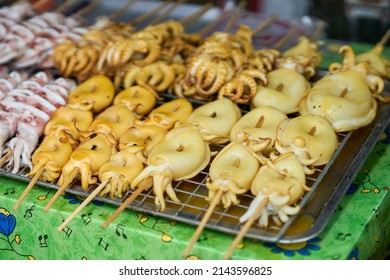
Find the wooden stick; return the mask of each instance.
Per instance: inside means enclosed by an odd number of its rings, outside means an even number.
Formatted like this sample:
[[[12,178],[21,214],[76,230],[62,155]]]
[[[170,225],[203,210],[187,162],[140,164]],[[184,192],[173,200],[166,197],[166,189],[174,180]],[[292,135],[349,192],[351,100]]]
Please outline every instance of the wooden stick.
[[[255,220],[259,215],[261,211],[266,205],[268,202],[268,198],[264,198],[258,206],[253,214],[245,223],[236,237],[224,256],[223,260],[227,260],[230,258],[234,251],[236,247],[243,238],[250,228]]]
[[[231,19],[230,19],[225,27],[225,32],[227,32],[231,30],[234,24],[237,20],[242,8],[245,7],[246,3],[246,1],[241,1],[238,6],[234,9]]]
[[[157,17],[151,22],[150,21],[149,25],[154,25],[161,21],[163,19],[170,14],[173,10],[177,8],[177,6],[181,5],[181,4],[186,2],[189,0],[180,0],[176,2],[163,13]]]
[[[183,18],[179,21],[183,26],[187,26],[187,25],[192,23],[195,21],[206,12],[213,7],[214,7],[214,4],[209,2],[201,8],[193,13]]]
[[[49,202],[44,209],[45,212],[47,212],[52,206],[60,196],[65,190],[72,182],[74,180],[78,173],[79,172],[77,168],[73,170],[73,171],[66,181],[64,183],[57,191]]]
[[[183,253],[183,257],[186,258],[190,252],[193,246],[198,239],[205,226],[217,204],[220,202],[222,195],[224,191],[220,188],[218,191],[210,203],[210,204],[206,212],[196,230],[193,236]]]
[[[326,23],[322,21],[318,24],[318,25],[315,31],[311,37],[310,40],[314,42],[314,41],[318,40],[319,36],[324,29],[326,25]]]
[[[44,171],[45,169],[45,167],[41,167],[33,177],[30,182],[21,195],[18,200],[15,204],[13,208],[14,211],[16,211],[19,207],[30,191],[34,186],[37,181]]]
[[[295,27],[292,28],[277,42],[274,47],[276,49],[280,49],[282,45],[284,45],[291,37],[293,35],[297,32],[297,28]]]
[[[115,220],[118,215],[124,211],[127,207],[129,205],[137,198],[139,194],[150,186],[150,180],[149,182],[145,182],[143,185],[144,182],[142,182],[132,194],[127,198],[126,199],[116,210],[103,224],[102,227],[104,229],[114,220]]]
[[[6,163],[13,153],[14,152],[10,149],[0,160],[0,167],[1,167]]]
[[[160,11],[162,9],[171,4],[172,0],[168,0],[162,4],[154,9],[149,11],[146,13],[129,22],[130,24],[135,25],[144,20],[154,15]]]
[[[103,182],[86,198],[71,214],[57,229],[58,231],[62,231],[79,213],[82,209],[90,203],[103,189],[109,182],[110,181],[106,181],[104,182]]]
[[[377,45],[384,46],[390,38],[390,27],[378,43]]]
[[[77,14],[81,16],[82,16],[88,13],[97,7],[101,2],[101,0],[92,0],[90,4],[85,7],[84,7],[75,13]]]
[[[55,10],[55,12],[60,13],[62,13],[71,6],[77,2],[77,0],[68,0],[66,1]]]
[[[123,14],[127,9],[138,1],[139,0],[129,0],[125,5],[119,8],[110,15],[109,18],[111,20],[113,20]]]
[[[224,11],[223,11],[219,18],[210,23],[201,29],[198,33],[199,35],[204,36],[211,30],[217,26],[220,22],[220,20],[224,18],[229,12],[228,10]]]
[[[277,15],[274,14],[266,20],[262,22],[259,26],[252,31],[252,36],[258,33],[264,29],[272,23],[277,19]]]

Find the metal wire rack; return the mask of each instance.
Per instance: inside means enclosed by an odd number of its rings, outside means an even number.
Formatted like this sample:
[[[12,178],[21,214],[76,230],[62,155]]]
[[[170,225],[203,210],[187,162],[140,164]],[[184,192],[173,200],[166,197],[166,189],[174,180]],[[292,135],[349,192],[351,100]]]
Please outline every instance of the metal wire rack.
[[[267,229],[261,229],[255,223],[245,236],[249,238],[271,242],[291,243],[305,241],[319,234],[324,227],[359,170],[361,166],[388,124],[390,117],[390,104],[379,104],[377,117],[371,124],[356,131],[345,133],[339,133],[339,146],[333,157],[328,164],[320,168],[316,168],[314,174],[307,176],[307,185],[312,189],[305,194],[299,203],[301,209],[300,213],[292,217],[280,227],[272,225]],[[192,179],[173,182],[173,188],[181,202],[176,202],[166,198],[166,211],[160,212],[154,201],[155,197],[151,189],[139,195],[127,208],[193,225],[199,224],[209,205],[206,199],[208,192],[205,181],[209,174],[208,171],[210,164],[202,171]],[[240,203],[225,209],[219,204],[214,210],[205,228],[232,234],[238,234],[240,227],[239,218],[245,213],[254,196],[249,193],[239,195]],[[13,174],[3,166],[0,170],[1,175],[28,182],[31,179],[27,176],[29,168],[24,166],[17,174]],[[88,191],[82,190],[80,182],[76,181],[70,185],[66,191],[83,197],[88,196],[97,185],[91,185]],[[131,192],[130,190],[122,199],[114,199],[99,196],[94,199],[119,206]],[[50,188],[59,189],[55,182],[50,183],[39,181],[35,184]],[[159,102],[165,102],[177,97],[166,94],[162,96],[165,100]],[[197,100],[190,100],[195,107],[205,103]],[[212,145],[211,150],[220,150],[224,145]],[[243,108],[243,113],[247,109]]]

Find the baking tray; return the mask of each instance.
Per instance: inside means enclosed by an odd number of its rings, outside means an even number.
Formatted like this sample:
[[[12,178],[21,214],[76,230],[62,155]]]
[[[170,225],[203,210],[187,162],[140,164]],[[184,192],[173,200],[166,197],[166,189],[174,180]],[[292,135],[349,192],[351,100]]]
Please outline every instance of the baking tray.
[[[307,184],[312,190],[306,193],[300,202],[301,211],[297,215],[291,216],[289,220],[280,227],[271,224],[267,230],[258,228],[254,223],[245,236],[257,240],[271,242],[292,243],[306,241],[318,235],[324,228],[354,179],[357,173],[390,121],[390,105],[379,102],[377,116],[371,124],[353,132],[345,133],[339,133],[339,147],[328,164],[320,168],[317,168],[315,174],[307,176]],[[164,212],[159,212],[159,207],[155,205],[152,189],[139,195],[127,208],[133,210],[163,217],[195,226],[199,224],[209,205],[205,198],[208,192],[205,181],[208,176],[208,167],[190,180],[185,180],[173,183],[174,190],[181,201],[180,203],[173,201],[166,197],[166,208]],[[239,219],[246,211],[254,196],[248,193],[239,196],[240,204],[226,209],[218,204],[205,227],[211,229],[229,234],[236,235],[241,229]],[[17,174],[13,174],[3,167],[0,171],[0,175],[29,183],[30,179],[27,175],[29,171],[29,167],[22,167]],[[81,189],[80,182],[75,181],[65,191],[86,198],[97,185],[91,185],[88,191]],[[131,192],[130,190],[122,199],[113,199],[99,196],[94,199],[110,204],[119,206]],[[89,14],[90,21],[98,15],[109,11],[110,5],[103,1],[102,6],[93,13]],[[59,189],[55,182],[47,182],[37,181],[36,185],[38,185],[52,189]],[[247,17],[239,20],[236,24],[243,23],[251,23],[252,17]],[[168,101],[178,97],[163,93],[164,101]],[[130,16],[126,12],[120,20],[125,21],[139,13],[135,11],[135,15]],[[387,81],[384,89],[385,95],[390,95],[390,85]],[[196,107],[202,105],[203,101],[188,99]],[[316,80],[328,72],[319,70]],[[222,145],[214,145],[211,149],[216,150],[222,149]],[[260,35],[258,42],[265,43],[264,39]],[[203,24],[208,23],[207,16],[205,20],[198,22]],[[242,107],[244,114],[249,108]],[[258,44],[255,48],[260,48],[265,46]],[[31,73],[35,69],[26,69]],[[223,19],[219,27],[223,24]]]
[[[305,194],[300,203],[301,210],[297,215],[291,216],[289,220],[280,227],[272,226],[265,230],[257,227],[256,222],[246,234],[247,238],[270,242],[292,243],[306,241],[318,235],[324,228],[354,179],[357,173],[375,145],[381,135],[389,123],[390,117],[390,104],[378,103],[377,115],[372,123],[355,131],[346,133],[339,133],[339,146],[329,163],[321,168],[316,168],[316,173],[307,176],[307,185],[312,189]],[[208,176],[208,166],[192,179],[174,182],[173,187],[181,203],[176,202],[166,197],[166,208],[164,212],[159,212],[159,207],[154,204],[154,196],[151,189],[139,195],[127,208],[133,210],[163,217],[195,226],[199,224],[209,205],[205,198],[208,192],[205,181]],[[211,229],[235,235],[240,231],[241,226],[238,219],[247,209],[254,196],[248,193],[239,196],[240,201],[239,205],[232,206],[227,209],[218,204],[205,227]],[[92,184],[87,191],[82,189],[79,181],[75,181],[65,191],[86,198],[97,186]],[[5,168],[0,169],[0,175],[27,182],[31,181],[27,176],[29,168],[23,166],[17,174],[12,174]],[[130,190],[122,199],[113,199],[99,196],[94,199],[107,203],[119,206],[131,192]],[[36,185],[57,189],[55,182],[50,183],[37,181]],[[171,100],[178,97],[163,93],[164,102]],[[195,107],[202,105],[202,101],[189,99]],[[390,95],[390,84],[386,82],[385,95]],[[220,150],[224,145],[214,145],[211,150]]]

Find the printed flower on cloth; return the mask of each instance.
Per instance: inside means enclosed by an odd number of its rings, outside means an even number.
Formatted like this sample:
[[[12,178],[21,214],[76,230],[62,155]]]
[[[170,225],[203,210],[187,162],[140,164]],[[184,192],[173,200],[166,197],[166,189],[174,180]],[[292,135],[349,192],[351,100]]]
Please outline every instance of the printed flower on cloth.
[[[304,256],[308,256],[311,254],[310,251],[315,251],[320,250],[320,246],[314,243],[320,242],[319,241],[321,240],[318,236],[307,241],[293,244],[270,243],[264,243],[264,246],[267,247],[271,248],[271,252],[277,254],[282,253],[287,257],[293,257],[297,253]]]
[[[0,208],[0,234],[1,234],[8,237],[9,236],[11,235],[14,230],[16,225],[16,221],[15,216],[11,215],[6,209],[2,208]]]

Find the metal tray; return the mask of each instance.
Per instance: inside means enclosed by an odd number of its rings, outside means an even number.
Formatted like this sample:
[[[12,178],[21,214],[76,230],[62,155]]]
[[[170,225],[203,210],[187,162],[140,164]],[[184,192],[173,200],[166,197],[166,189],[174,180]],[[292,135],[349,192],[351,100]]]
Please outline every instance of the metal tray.
[[[292,243],[306,241],[319,234],[324,228],[361,167],[390,121],[390,105],[379,102],[377,116],[371,124],[352,132],[339,134],[339,147],[330,162],[325,166],[316,169],[315,173],[307,177],[307,184],[312,190],[305,195],[300,202],[301,211],[297,215],[293,216],[280,228],[273,226],[266,230],[258,228],[255,223],[247,233],[246,237],[258,240],[271,242]],[[154,201],[152,190],[140,194],[133,203],[128,206],[129,209],[163,217],[195,226],[199,224],[209,205],[205,198],[208,192],[205,181],[208,176],[208,166],[203,171],[190,180],[174,182],[173,187],[181,203],[177,203],[166,197],[167,206],[164,212],[160,212]],[[239,220],[242,214],[246,212],[250,203],[254,197],[249,193],[238,196],[241,204],[225,209],[220,205],[215,208],[211,217],[205,227],[211,229],[229,234],[237,235],[241,227]],[[27,175],[29,171],[29,167],[22,167],[17,174],[13,174],[5,168],[0,168],[0,175],[26,182],[31,181]],[[97,186],[92,184],[87,192],[81,189],[80,182],[75,181],[65,191],[86,198]],[[102,1],[102,5],[93,13],[89,14],[88,21],[92,22],[96,16],[109,13],[110,9],[113,11],[112,2]],[[123,199],[113,199],[98,196],[94,199],[110,204],[120,205],[131,192],[130,190]],[[55,182],[47,182],[37,181],[37,185],[53,189],[59,189]],[[239,22],[251,24],[254,17],[258,20],[258,16],[252,17],[240,18]],[[125,12],[119,20],[125,21],[136,16]],[[205,17],[196,27],[209,23],[209,18]],[[386,82],[385,94],[390,96],[390,83]],[[189,99],[195,107],[204,103],[200,101]],[[178,97],[164,94],[165,102]],[[255,42],[260,42],[255,48],[264,47],[264,38]],[[317,79],[325,74],[325,71],[319,71]],[[212,149],[218,150],[223,146],[213,146]],[[35,69],[27,69],[31,73]],[[140,14],[137,9],[134,14]],[[242,111],[247,112],[245,106]],[[289,27],[289,23],[284,25]]]
[[[267,230],[258,228],[255,223],[245,236],[257,240],[272,242],[291,243],[306,241],[318,235],[324,228],[342,198],[347,191],[361,167],[390,121],[390,104],[379,103],[377,115],[372,123],[355,131],[346,133],[339,133],[339,139],[340,145],[330,162],[322,168],[316,168],[315,174],[307,176],[307,185],[313,189],[306,193],[300,202],[301,211],[297,215],[293,216],[279,228],[271,225]],[[195,226],[199,224],[209,205],[205,198],[208,192],[205,181],[208,176],[208,166],[203,171],[190,180],[174,182],[174,189],[181,203],[176,202],[166,198],[167,204],[164,212],[159,212],[159,207],[154,204],[154,196],[151,189],[147,192],[141,193],[128,207],[129,209],[163,217]],[[247,209],[254,196],[248,193],[239,196],[240,204],[226,209],[218,204],[205,227],[211,229],[235,235],[239,232],[240,228],[239,218]],[[19,180],[29,182],[27,175],[29,168],[24,166],[16,175],[3,168],[0,169],[0,175],[6,176]],[[96,186],[92,184],[87,192],[81,189],[80,182],[76,181],[65,191],[84,197],[88,196]],[[98,196],[94,199],[107,203],[119,206],[131,192],[130,190],[123,199],[113,199]],[[35,184],[54,189],[59,189],[55,182],[50,183],[39,181]],[[166,94],[162,96],[168,101],[178,97]],[[197,100],[190,100],[195,108],[203,103]],[[386,82],[385,94],[390,95],[390,84]],[[222,149],[220,145],[211,147],[215,150]]]

